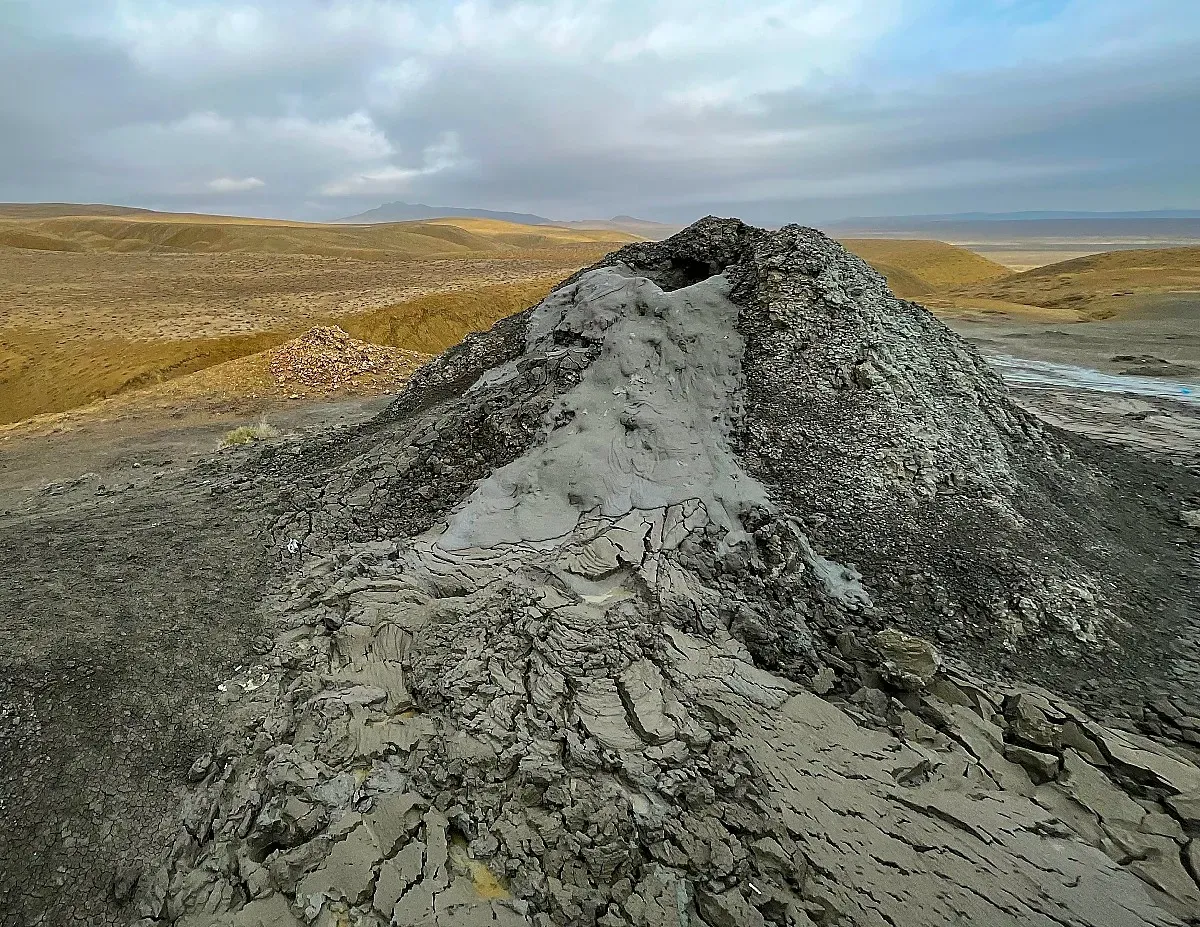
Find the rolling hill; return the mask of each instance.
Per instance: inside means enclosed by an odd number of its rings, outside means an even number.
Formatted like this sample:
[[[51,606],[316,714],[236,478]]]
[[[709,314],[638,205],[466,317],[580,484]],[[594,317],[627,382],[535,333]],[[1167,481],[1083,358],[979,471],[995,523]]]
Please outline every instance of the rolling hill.
[[[56,217],[0,221],[0,299],[9,311],[0,323],[0,422],[66,410],[103,398],[164,383],[272,348],[314,325],[337,324],[361,341],[432,354],[538,300],[556,281],[633,237],[620,231],[524,225],[473,217],[362,226],[342,226],[148,213],[128,216]],[[848,244],[882,270],[901,295],[924,299],[945,285],[989,280],[1005,270],[962,249],[936,242],[860,241]],[[197,389],[212,381],[191,379]]]
[[[898,296],[910,299],[918,299],[932,295],[948,287],[982,283],[1008,277],[1011,272],[1003,266],[963,248],[937,241],[890,239],[845,239],[840,242],[849,250],[868,262],[887,278],[889,285]]]
[[[90,216],[61,214],[92,207],[35,206],[8,209],[25,217],[0,220],[0,423],[73,408],[99,399],[168,380],[270,348],[316,325],[339,324],[376,342],[410,350],[440,350],[469,332],[537,301],[553,283],[633,238],[626,232],[526,225],[471,218],[356,226],[98,209]]]
[[[1124,250],[1090,255],[955,289],[949,294],[958,299],[979,297],[1048,308],[1079,310],[1093,317],[1106,317],[1136,308],[1140,297],[1171,292],[1200,291],[1200,246],[1179,248]]]
[[[0,248],[93,253],[265,253],[376,260],[405,260],[552,249],[600,243],[615,246],[635,239],[633,235],[615,230],[569,229],[552,226],[532,226],[469,218],[354,226],[213,217],[171,216],[150,215],[82,216],[0,220]]]
[[[595,219],[560,221],[529,213],[504,212],[475,208],[445,207],[393,202],[335,221],[350,224],[368,224],[449,218],[475,218],[538,226],[554,226],[584,230],[606,230],[623,232],[642,239],[661,240],[678,231],[682,227],[625,215],[618,215],[608,219]]]
[[[662,240],[679,231],[681,226],[673,225],[626,215],[619,215],[608,219],[569,221],[561,224],[571,228],[590,229],[608,229],[625,232],[647,240]]]
[[[140,216],[171,215],[140,208],[101,204],[45,203],[0,203],[0,219],[40,219],[76,216]]]
[[[607,220],[623,228],[521,224],[486,218],[448,217],[398,223],[343,225],[163,213],[119,207],[60,204],[0,204],[0,422],[71,409],[100,398],[164,382],[272,348],[315,325],[339,325],[357,339],[410,351],[434,353],[538,300],[554,283],[634,237],[654,237],[663,230],[628,216]],[[947,316],[1011,314],[1074,319],[1112,315],[1139,295],[1200,288],[1200,248],[1114,252],[1015,273],[979,254],[943,241],[890,239],[846,239],[843,244],[881,271],[899,296],[918,300]]]
[[[534,214],[471,208],[432,206],[397,201],[384,204],[361,213],[335,220],[339,223],[356,224],[369,224],[399,222],[441,218],[482,218],[529,225],[554,225],[553,220]]]

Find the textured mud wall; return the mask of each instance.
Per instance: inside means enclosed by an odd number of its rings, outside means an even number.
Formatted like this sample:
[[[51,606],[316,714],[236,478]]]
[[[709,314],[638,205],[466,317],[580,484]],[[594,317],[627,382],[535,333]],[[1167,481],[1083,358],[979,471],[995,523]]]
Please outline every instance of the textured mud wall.
[[[62,868],[59,895],[20,855],[28,835],[2,836],[11,923],[297,924],[772,925],[1183,925],[1200,909],[1200,722],[1187,677],[1195,656],[1194,540],[1180,535],[1177,508],[1200,489],[1194,476],[1065,438],[1016,409],[976,355],[917,306],[894,299],[871,269],[813,230],[764,231],[711,219],[664,243],[632,246],[560,286],[544,303],[437,358],[375,423],[316,441],[271,448],[239,468],[145,496],[143,518],[106,523],[110,539],[168,523],[179,553],[160,568],[175,605],[147,614],[208,616],[217,647],[195,647],[196,672],[165,672],[155,685],[221,708],[204,714],[189,758],[155,740],[146,754],[164,770],[131,853],[85,855],[48,826],[40,839]],[[9,729],[44,749],[48,763],[15,762],[2,798],[22,795],[24,821],[58,821],[53,796],[90,775],[106,789],[114,777],[75,760],[67,738],[38,739],[21,717]],[[54,601],[58,618],[90,595],[98,614],[127,599],[68,557],[56,563],[74,591]],[[48,625],[27,621],[24,585],[6,586],[4,605],[29,641],[49,641]],[[45,714],[101,705],[113,689],[80,687],[45,700]],[[92,514],[19,524],[64,546]],[[135,623],[128,628],[146,652],[162,640]],[[1084,685],[1079,667],[1104,667],[1104,686]],[[1145,673],[1151,643],[1176,655]],[[135,555],[145,590],[153,547]],[[260,630],[236,660],[240,627]],[[1079,705],[1105,707],[1103,724]],[[29,667],[52,665],[30,649]]]
[[[668,294],[648,281],[603,270],[584,275],[570,290],[562,290],[548,298],[531,317],[528,348],[535,351],[546,341],[580,338],[604,344],[577,384],[558,398],[546,414],[559,425],[536,447],[491,475],[451,519],[441,546],[451,549],[554,539],[572,530],[583,511],[617,519],[636,509],[654,509],[702,498],[711,517],[727,532],[740,524],[741,516],[766,500],[766,490],[743,472],[728,443],[741,395],[742,341],[736,330],[737,308],[727,297],[727,283],[720,277]],[[475,389],[485,389],[512,372],[503,368]]]

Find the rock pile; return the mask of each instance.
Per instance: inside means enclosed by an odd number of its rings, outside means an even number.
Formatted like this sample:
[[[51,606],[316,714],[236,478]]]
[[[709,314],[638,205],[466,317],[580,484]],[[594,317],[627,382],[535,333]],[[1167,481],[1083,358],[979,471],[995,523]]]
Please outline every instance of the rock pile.
[[[415,352],[358,341],[338,326],[312,328],[299,338],[282,345],[268,352],[268,364],[270,372],[280,387],[303,394],[369,390],[376,391],[399,388],[409,378],[414,370],[428,360],[427,356]]]
[[[1179,534],[1179,498],[1144,496],[1147,477],[1131,460],[1047,429],[1010,403],[999,380],[973,351],[917,305],[893,298],[879,275],[818,232],[791,226],[775,233],[711,218],[664,242],[631,245],[564,283],[536,307],[464,342],[418,371],[389,411],[357,432],[262,456],[211,490],[261,501],[278,574],[262,604],[270,633],[241,671],[221,684],[228,726],[218,747],[194,760],[178,836],[154,866],[120,871],[114,885],[122,915],[149,925],[586,925],[590,927],[827,927],[970,924],[1081,927],[1195,924],[1200,907],[1200,753],[1182,736],[1198,718],[1197,604],[1189,548],[1164,541]]]

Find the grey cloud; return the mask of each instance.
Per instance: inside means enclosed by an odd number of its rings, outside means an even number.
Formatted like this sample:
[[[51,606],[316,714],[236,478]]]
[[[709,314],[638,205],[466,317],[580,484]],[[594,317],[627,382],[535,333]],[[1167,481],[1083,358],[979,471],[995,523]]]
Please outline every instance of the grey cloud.
[[[568,218],[628,212],[681,221],[712,210],[759,221],[822,220],[848,214],[1020,208],[1125,208],[1200,205],[1191,165],[1200,141],[1200,45],[1185,33],[1128,43],[1110,55],[1090,57],[1078,48],[1025,65],[926,73],[910,68],[881,79],[889,36],[883,25],[836,22],[837,33],[805,39],[802,30],[826,28],[800,15],[813,6],[781,0],[731,26],[728,49],[702,30],[681,28],[687,4],[621,6],[620,0],[591,4],[462,3],[456,20],[441,3],[259,3],[240,15],[232,4],[178,2],[177,15],[130,25],[102,2],[93,18],[79,17],[73,4],[11,0],[0,13],[0,115],[0,199],[114,201],[171,208],[330,218],[396,198],[537,212]],[[708,3],[698,21],[719,24],[721,4]],[[881,23],[902,6],[880,3]],[[763,55],[755,56],[755,29],[762,31]],[[166,9],[132,4],[125,11]]]

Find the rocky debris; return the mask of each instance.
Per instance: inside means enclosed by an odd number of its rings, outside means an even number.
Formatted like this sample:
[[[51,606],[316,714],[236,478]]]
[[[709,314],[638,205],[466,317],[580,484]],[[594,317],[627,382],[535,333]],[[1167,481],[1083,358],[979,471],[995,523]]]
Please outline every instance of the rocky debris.
[[[1183,699],[1176,697],[1171,699],[1159,698],[1151,701],[1143,710],[1139,728],[1142,732],[1156,737],[1174,739],[1191,748],[1200,748],[1200,719]]]
[[[895,629],[888,629],[875,635],[872,641],[881,654],[881,669],[887,681],[898,688],[916,691],[923,689],[934,679],[941,662],[940,656],[932,645],[925,641]]]
[[[281,504],[263,523],[279,572],[260,604],[272,638],[219,687],[229,724],[216,749],[180,765],[191,781],[175,841],[140,876],[120,910],[142,926],[565,924],[593,927],[937,925],[1179,925],[1197,921],[1197,757],[1130,728],[1153,721],[1085,710],[1084,701],[1126,711],[1146,703],[1194,717],[1195,611],[1187,593],[1155,598],[1183,554],[1147,555],[1179,510],[1141,498],[1075,444],[1015,408],[981,358],[919,307],[894,298],[876,273],[816,231],[791,227],[773,233],[711,218],[662,243],[632,245],[563,284],[541,303],[422,367],[386,414],[357,433],[255,457],[251,493],[274,491]]]
[[[358,553],[355,588],[335,601],[347,620],[334,632],[315,615],[298,616],[273,660],[299,671],[289,688],[240,706],[254,750],[209,775],[199,808],[215,808],[206,838],[183,853],[184,870],[219,851],[245,861],[232,872],[204,862],[205,892],[177,874],[159,881],[178,888],[142,912],[187,924],[235,923],[282,893],[281,924],[377,918],[395,923],[541,923],[532,913],[547,910],[556,923],[673,924],[684,914],[706,924],[1030,923],[1041,917],[1065,924],[1177,924],[1197,907],[1200,893],[1184,862],[1196,836],[1186,794],[1152,795],[1191,785],[1190,774],[1163,748],[1139,742],[1135,755],[1126,735],[1094,724],[1068,704],[1020,689],[974,698],[977,682],[952,666],[939,671],[922,697],[900,687],[882,694],[892,731],[864,726],[843,708],[759,668],[737,641],[665,628],[657,642],[626,608],[613,613],[574,598],[548,571],[527,569],[452,604],[410,588],[382,613],[378,597],[399,592],[394,545],[381,544]],[[1108,758],[1099,768],[1070,746],[1045,754],[1017,745],[1028,712],[1065,721],[1077,717],[1091,749]],[[388,710],[387,690],[408,692],[432,711]],[[240,895],[248,906],[230,916],[199,913]],[[472,637],[461,610],[493,616]],[[316,808],[329,826],[278,825],[310,818]],[[567,677],[588,681],[573,697],[564,686]],[[586,641],[602,627],[612,650]],[[378,681],[380,695],[361,692],[364,677]],[[879,664],[863,663],[855,672],[878,677]],[[408,657],[396,660],[397,627]]]
[[[662,246],[629,249],[567,283],[507,332],[491,358],[471,344],[428,367],[393,410],[416,454],[401,450],[404,475],[432,456],[431,481],[470,463],[449,450],[441,421],[471,421],[472,408],[531,431],[417,533],[351,537],[330,518],[306,521],[305,559],[279,602],[279,637],[263,664],[270,681],[236,703],[242,733],[201,785],[192,824],[154,881],[168,890],[142,896],[140,912],[151,921],[230,924],[256,906],[284,923],[781,924],[1178,924],[1198,908],[1187,816],[1200,767],[1139,735],[1104,726],[1049,691],[985,682],[943,657],[889,601],[890,589],[918,587],[956,623],[964,613],[958,574],[926,564],[891,586],[873,569],[832,556],[831,499],[870,502],[877,543],[897,549],[893,494],[902,494],[909,533],[938,508],[944,530],[982,508],[992,539],[1029,521],[1016,490],[1030,460],[1061,473],[1065,451],[1011,405],[977,358],[913,306],[893,300],[871,272],[815,233],[790,229],[774,235],[711,221]],[[1119,606],[1086,574],[1035,571],[1014,544],[983,569],[998,583],[1015,560],[1025,565],[1027,595],[989,614],[981,630],[1010,652],[1027,648],[1032,626],[1069,655],[1105,648],[1120,632]],[[807,372],[805,396],[825,396],[809,418],[793,397],[785,431],[769,434],[784,412],[753,378],[775,350]],[[766,443],[798,428],[827,460],[812,473],[763,462]],[[853,459],[833,451],[822,418],[853,413],[882,429]],[[396,498],[370,455],[354,458],[344,499]],[[940,404],[918,388],[923,377],[938,379]]]
[[[271,374],[280,387],[301,393],[396,389],[406,382],[415,370],[429,359],[427,355],[401,349],[359,341],[337,326],[318,326],[310,329],[303,335],[268,352],[268,366]]]

